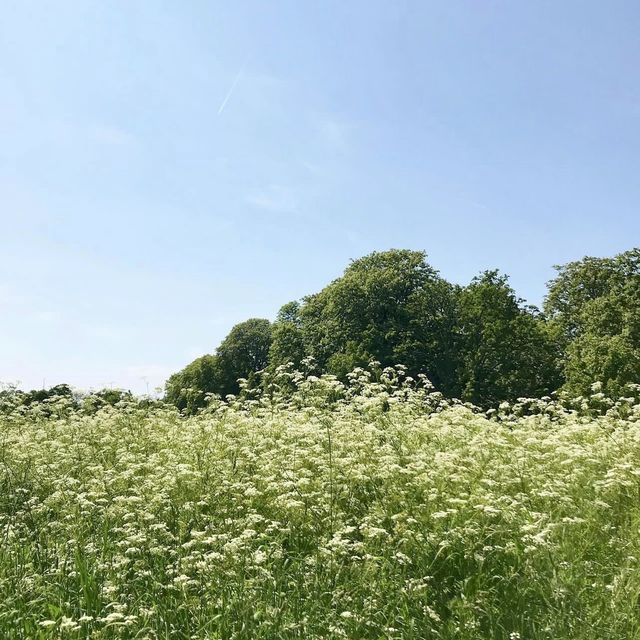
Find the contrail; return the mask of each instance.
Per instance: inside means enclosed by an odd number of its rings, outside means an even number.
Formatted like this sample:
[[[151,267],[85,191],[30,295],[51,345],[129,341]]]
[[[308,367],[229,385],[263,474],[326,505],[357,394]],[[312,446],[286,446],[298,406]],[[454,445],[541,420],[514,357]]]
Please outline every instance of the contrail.
[[[217,114],[218,116],[222,113],[232,94],[245,68],[245,64],[243,64],[235,78],[229,90],[219,108]]]

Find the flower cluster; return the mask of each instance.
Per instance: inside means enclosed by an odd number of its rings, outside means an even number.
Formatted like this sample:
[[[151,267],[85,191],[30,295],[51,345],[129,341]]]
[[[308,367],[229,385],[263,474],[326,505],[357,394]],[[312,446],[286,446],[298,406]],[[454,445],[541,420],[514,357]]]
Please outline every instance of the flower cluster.
[[[90,413],[66,408],[7,412],[0,419],[0,638],[455,638],[460,639],[503,638],[630,638],[639,635],[638,596],[640,583],[640,405],[632,398],[583,413],[556,400],[524,401],[489,416],[461,403],[447,403],[424,381],[404,380],[401,367],[374,375],[359,369],[346,385],[330,377],[300,377],[284,371],[263,394],[213,403],[198,415],[186,418],[169,407],[123,403]]]

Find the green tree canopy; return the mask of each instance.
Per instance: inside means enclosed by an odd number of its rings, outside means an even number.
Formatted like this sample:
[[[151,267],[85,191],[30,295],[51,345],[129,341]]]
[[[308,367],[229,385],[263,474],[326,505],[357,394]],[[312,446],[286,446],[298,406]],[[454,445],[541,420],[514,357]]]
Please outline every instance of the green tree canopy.
[[[592,383],[598,381],[603,383],[605,392],[613,396],[624,393],[624,384],[640,382],[640,249],[634,249],[610,258],[597,258],[589,257],[556,268],[559,274],[550,283],[544,307],[550,319],[550,328],[557,337],[562,353],[561,361],[566,379],[565,389],[574,394],[587,394]]]
[[[73,391],[69,385],[65,384],[58,384],[47,389],[33,390],[25,393],[23,399],[23,404],[28,405],[38,402],[42,402],[48,400],[65,397],[71,399],[73,396]]]
[[[282,306],[272,327],[272,341],[269,354],[269,363],[272,368],[292,362],[295,367],[299,367],[306,354],[300,314],[300,303],[293,301]]]
[[[426,261],[425,252],[402,250],[391,250],[384,252],[375,252],[351,263],[342,277],[334,281],[317,294],[307,297],[301,310],[302,330],[308,352],[315,357],[323,368],[338,375],[343,375],[354,367],[366,364],[371,357],[379,360],[383,365],[406,364],[411,374],[425,372],[437,382],[443,382],[450,367],[446,361],[448,348],[446,343],[451,325],[453,290]]]
[[[486,271],[460,292],[457,322],[457,334],[459,367],[457,375],[460,396],[465,400],[484,406],[493,406],[504,400],[513,400],[519,397],[538,397],[554,390],[559,381],[555,360],[555,346],[541,316],[534,307],[524,307],[508,283],[507,277],[495,271]]]
[[[190,413],[205,405],[205,394],[210,393],[220,394],[222,389],[222,377],[218,357],[214,355],[204,355],[190,363],[183,369],[170,377],[165,386],[165,399],[176,406],[181,410],[185,410]]]
[[[488,270],[464,288],[447,282],[427,263],[425,252],[397,249],[370,254],[352,262],[341,276],[317,293],[282,306],[273,325],[267,319],[251,319],[234,326],[213,355],[202,357],[168,380],[167,399],[183,408],[197,408],[208,391],[224,396],[239,391],[238,378],[247,378],[251,384],[259,383],[259,371],[291,362],[298,368],[306,356],[314,357],[319,372],[329,372],[342,378],[357,366],[365,366],[372,358],[385,366],[403,363],[411,376],[424,372],[441,392],[484,406],[493,406],[504,400],[545,395],[563,386],[573,394],[587,393],[593,381],[602,381],[608,394],[622,394],[626,383],[640,381],[640,250],[635,249],[611,258],[587,258],[558,267],[558,276],[549,283],[544,315],[517,298],[506,276]]]
[[[268,364],[272,338],[272,332],[271,323],[265,319],[254,318],[235,325],[216,351],[219,366],[222,395],[239,392],[238,378],[248,378],[251,374],[265,369]]]

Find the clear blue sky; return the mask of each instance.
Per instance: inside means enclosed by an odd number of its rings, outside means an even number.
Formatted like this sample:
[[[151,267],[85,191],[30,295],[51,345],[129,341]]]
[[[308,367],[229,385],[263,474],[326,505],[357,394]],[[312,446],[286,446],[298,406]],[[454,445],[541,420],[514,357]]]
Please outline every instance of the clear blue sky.
[[[0,27],[0,379],[32,387],[67,382],[83,388],[116,385],[144,392],[200,354],[211,352],[234,324],[250,317],[273,317],[282,303],[316,291],[340,274],[350,259],[391,247],[423,249],[444,277],[463,284],[485,268],[501,268],[521,296],[540,305],[553,265],[588,255],[611,255],[640,244],[640,3],[630,1],[376,1],[174,2],[148,1],[78,2],[4,1]]]

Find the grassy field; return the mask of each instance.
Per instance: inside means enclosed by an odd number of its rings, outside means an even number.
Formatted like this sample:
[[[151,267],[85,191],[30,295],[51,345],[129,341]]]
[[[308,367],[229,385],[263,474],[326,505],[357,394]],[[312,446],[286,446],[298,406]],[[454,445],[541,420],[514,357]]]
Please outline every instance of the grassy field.
[[[577,413],[549,400],[504,408],[491,417],[398,380],[389,370],[376,382],[367,382],[364,371],[349,389],[327,378],[290,381],[295,393],[213,406],[196,417],[184,418],[170,407],[129,404],[112,408],[70,407],[67,400],[7,412],[0,417],[0,638],[291,638],[594,639],[640,639],[640,405],[628,398],[604,412],[605,400],[595,395]]]

